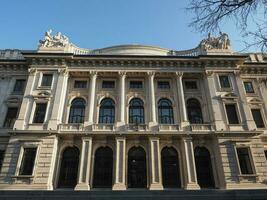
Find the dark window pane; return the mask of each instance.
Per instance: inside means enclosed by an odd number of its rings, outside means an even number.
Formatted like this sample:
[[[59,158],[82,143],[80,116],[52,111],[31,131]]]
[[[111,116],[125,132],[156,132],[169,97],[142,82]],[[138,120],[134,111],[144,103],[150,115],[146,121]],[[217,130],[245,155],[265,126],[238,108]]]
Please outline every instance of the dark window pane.
[[[102,84],[102,88],[115,88],[115,81],[103,81]]]
[[[203,123],[203,119],[202,114],[201,106],[198,100],[196,99],[188,99],[187,102],[187,112],[188,118],[190,123],[195,124],[199,124]]]
[[[27,82],[23,79],[17,79],[15,83],[14,89],[13,92],[17,92],[18,93],[23,92],[25,87],[25,82]]]
[[[104,98],[101,102],[99,118],[99,123],[109,124],[113,124],[115,120],[115,104],[113,100],[109,98],[105,99]]]
[[[267,160],[267,150],[264,151],[266,160]]]
[[[53,75],[51,74],[43,74],[42,79],[41,87],[42,86],[51,86]]]
[[[254,90],[252,82],[244,82],[244,85],[246,93],[254,93]]]
[[[229,104],[225,105],[227,116],[229,125],[230,124],[239,124],[238,116],[236,110],[236,106],[233,104]]]
[[[167,81],[158,81],[158,88],[161,89],[170,89],[170,83]]]
[[[249,154],[248,148],[237,148],[237,151],[239,163],[242,175],[243,174],[253,174],[253,172],[250,159]]]
[[[4,150],[0,150],[0,171],[1,173],[1,168],[3,163],[5,151]]]
[[[7,128],[12,128],[14,124],[17,117],[18,109],[17,107],[9,107],[7,111],[6,118],[5,117],[4,127]]]
[[[80,98],[77,98],[73,100],[71,105],[69,117],[69,123],[82,123],[84,122],[85,108],[85,103],[84,99]]]
[[[78,80],[74,82],[74,88],[86,88],[87,86],[87,81],[78,81]]]
[[[142,81],[130,81],[130,88],[133,89],[138,89],[143,87]]]
[[[160,124],[172,124],[174,123],[173,112],[172,104],[170,100],[166,99],[161,99],[158,104],[158,116],[159,120],[158,118]]]
[[[37,148],[24,148],[24,151],[22,159],[20,168],[19,175],[32,175],[33,171]]]
[[[195,81],[185,81],[185,88],[188,89],[197,89],[197,82]]]
[[[34,118],[33,123],[43,123],[45,118],[47,104],[45,103],[37,103],[36,105]]]
[[[260,109],[251,109],[251,110],[253,117],[254,120],[257,127],[258,128],[263,128],[265,127],[262,117]]]
[[[129,112],[129,123],[134,124],[144,124],[144,110],[143,101],[141,99],[135,98],[130,101]]]
[[[221,88],[230,88],[231,86],[230,85],[230,81],[228,76],[224,75],[225,76],[219,76],[220,84]]]

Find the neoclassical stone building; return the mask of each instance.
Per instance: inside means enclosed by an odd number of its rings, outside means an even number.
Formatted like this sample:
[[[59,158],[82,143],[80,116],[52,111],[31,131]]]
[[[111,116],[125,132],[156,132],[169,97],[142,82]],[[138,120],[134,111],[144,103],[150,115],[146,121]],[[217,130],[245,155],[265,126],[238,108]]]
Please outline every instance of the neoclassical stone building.
[[[93,50],[79,48],[69,42],[68,38],[60,33],[54,36],[48,31],[36,51],[8,50],[0,51],[0,164],[0,190],[58,190],[62,189],[79,190],[93,190],[99,188],[109,188],[113,190],[128,190],[132,188],[145,188],[151,190],[159,190],[177,188],[198,190],[204,188],[227,189],[267,189],[267,120],[267,55],[259,54],[239,54],[232,51],[228,37],[225,33],[216,38],[210,36],[193,49],[184,51],[175,51],[152,46],[134,45],[125,45]]]

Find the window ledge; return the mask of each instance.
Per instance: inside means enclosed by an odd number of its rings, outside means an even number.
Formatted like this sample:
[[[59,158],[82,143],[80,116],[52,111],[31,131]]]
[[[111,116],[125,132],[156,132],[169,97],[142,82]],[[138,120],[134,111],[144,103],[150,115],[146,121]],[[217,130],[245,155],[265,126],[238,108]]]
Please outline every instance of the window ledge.
[[[233,88],[220,88],[220,92],[232,92],[233,90]]]
[[[22,179],[31,179],[35,176],[31,175],[14,175],[10,177],[13,177],[11,178]]]
[[[255,182],[259,181],[259,175],[255,174],[239,174],[238,176],[239,182],[247,182],[247,181],[251,182]]]
[[[37,90],[51,90],[51,86],[39,86],[38,85]]]

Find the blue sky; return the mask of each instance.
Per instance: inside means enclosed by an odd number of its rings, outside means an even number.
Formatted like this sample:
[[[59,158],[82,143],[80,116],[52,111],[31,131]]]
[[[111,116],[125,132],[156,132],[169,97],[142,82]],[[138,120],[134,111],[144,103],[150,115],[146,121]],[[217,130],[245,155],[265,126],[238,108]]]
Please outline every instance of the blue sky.
[[[196,31],[187,26],[192,18],[192,14],[185,11],[188,1],[184,0],[47,0],[43,1],[39,0],[2,0],[0,10],[0,22],[1,26],[0,39],[0,49],[12,48],[23,49],[36,49],[38,44],[39,39],[42,39],[45,31],[51,28],[56,32],[59,31],[68,36],[71,42],[80,47],[92,49],[122,44],[142,44],[159,46],[170,49],[183,50],[196,47],[201,39],[207,35]],[[237,51],[243,49],[243,44],[241,35],[236,29],[233,23],[229,21],[223,27],[223,31],[228,33],[231,39],[233,48]]]

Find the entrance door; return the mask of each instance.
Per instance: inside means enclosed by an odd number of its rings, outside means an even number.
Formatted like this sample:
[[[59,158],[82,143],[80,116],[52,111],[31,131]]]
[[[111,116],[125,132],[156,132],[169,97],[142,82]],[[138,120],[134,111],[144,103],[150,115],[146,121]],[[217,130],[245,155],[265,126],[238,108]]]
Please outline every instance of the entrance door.
[[[95,153],[94,164],[93,188],[111,188],[112,186],[113,165],[113,152],[111,148],[107,147],[101,147],[97,149]]]
[[[173,148],[166,147],[162,149],[161,154],[162,170],[163,186],[166,188],[177,188],[181,187],[180,175],[179,170],[179,166],[178,155],[177,151]]]
[[[128,153],[128,188],[147,188],[147,177],[146,158],[146,154],[143,148],[139,147],[134,147],[130,149]]]
[[[197,177],[198,183],[201,188],[214,188],[215,186],[213,175],[212,163],[211,162],[209,150],[204,147],[196,147],[195,150],[195,158]]]

